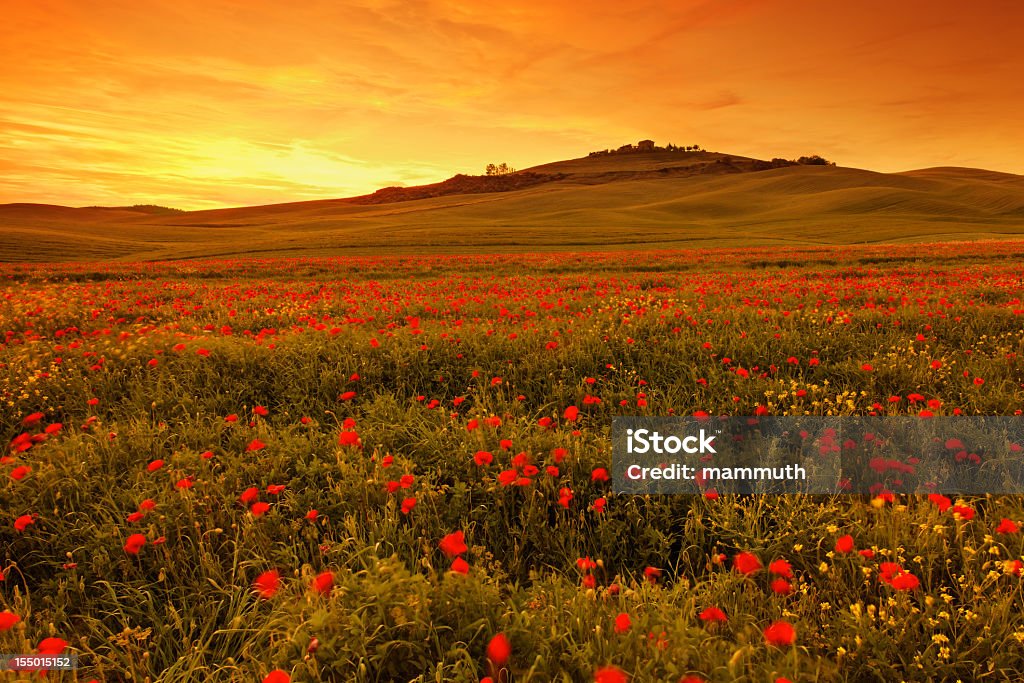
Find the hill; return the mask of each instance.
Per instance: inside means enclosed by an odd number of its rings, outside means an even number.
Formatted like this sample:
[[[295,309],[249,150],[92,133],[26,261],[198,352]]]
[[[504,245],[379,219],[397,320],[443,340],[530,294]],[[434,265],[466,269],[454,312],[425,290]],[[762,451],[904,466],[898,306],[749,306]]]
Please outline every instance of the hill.
[[[441,183],[409,188],[387,188],[362,197],[188,212],[159,210],[155,207],[75,208],[34,204],[0,204],[0,261],[133,260],[280,255],[631,249],[788,244],[823,244],[990,239],[1024,235],[1024,176],[975,169],[935,168],[888,174],[852,168],[765,161],[721,153],[656,151],[592,156],[541,165],[504,176],[456,176]]]

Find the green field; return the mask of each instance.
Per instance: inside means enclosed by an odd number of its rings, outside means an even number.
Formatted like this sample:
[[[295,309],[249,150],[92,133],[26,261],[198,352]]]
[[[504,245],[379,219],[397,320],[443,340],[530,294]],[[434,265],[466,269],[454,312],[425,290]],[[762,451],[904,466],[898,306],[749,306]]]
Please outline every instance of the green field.
[[[41,205],[0,205],[0,261],[149,260],[207,257],[331,255],[614,250],[656,248],[778,246],[991,239],[1024,234],[1024,177],[974,169],[944,168],[888,174],[841,167],[795,166],[750,172],[751,159],[712,153],[661,153],[577,159],[543,165],[526,171],[558,178],[515,191],[461,194],[378,204],[364,204],[344,199],[167,214],[118,209],[74,209]]]
[[[0,470],[0,652],[75,651],[83,667],[76,675],[48,674],[55,681],[293,681],[619,681],[887,681],[1017,681],[1024,677],[1023,501],[1006,495],[947,500],[900,494],[869,497],[614,496],[602,472],[611,468],[607,429],[616,414],[1013,415],[1024,409],[1024,242],[832,248],[292,259],[4,266],[0,270],[0,393],[5,456]],[[794,176],[750,174],[750,182],[797,186],[843,170],[798,169]]]

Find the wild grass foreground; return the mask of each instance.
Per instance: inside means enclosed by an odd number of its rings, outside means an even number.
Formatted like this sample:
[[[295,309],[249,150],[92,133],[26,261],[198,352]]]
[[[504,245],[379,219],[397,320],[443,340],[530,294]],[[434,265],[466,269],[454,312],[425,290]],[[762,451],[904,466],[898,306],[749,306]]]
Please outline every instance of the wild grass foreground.
[[[883,493],[877,497],[616,497],[610,493],[608,431],[614,415],[1020,415],[1024,404],[1024,242],[995,244],[618,254],[309,259],[0,267],[0,397],[3,403],[0,520],[0,652],[78,652],[83,669],[48,680],[146,681],[592,681],[1011,681],[1024,677],[1023,501],[1018,497],[922,498]]]

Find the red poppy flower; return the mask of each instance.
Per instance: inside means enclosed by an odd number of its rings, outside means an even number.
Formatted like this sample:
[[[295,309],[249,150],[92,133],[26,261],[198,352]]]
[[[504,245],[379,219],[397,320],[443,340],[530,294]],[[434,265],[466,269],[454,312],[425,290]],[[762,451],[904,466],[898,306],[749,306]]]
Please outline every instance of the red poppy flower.
[[[1019,529],[1018,525],[1010,519],[1002,518],[999,525],[995,529],[996,533],[1007,534],[1013,534],[1018,533]]]
[[[920,584],[919,579],[914,575],[905,571],[893,577],[890,584],[894,589],[902,591],[909,591],[917,589]]]
[[[614,666],[605,666],[596,670],[594,674],[594,683],[628,683],[628,677],[622,670]]]
[[[610,480],[610,477],[607,470],[603,467],[599,467],[592,470],[591,478],[593,482],[606,482]]]
[[[569,505],[574,497],[572,490],[568,487],[562,487],[559,491],[559,497],[558,501],[559,505],[567,509],[568,509]]]
[[[158,470],[163,467],[164,463],[163,459],[158,459],[151,462],[147,465],[147,470],[150,472],[154,472]]]
[[[854,547],[854,540],[852,535],[845,535],[836,540],[835,551],[842,554],[847,554],[853,551]]]
[[[259,494],[259,490],[255,485],[244,490],[238,499],[244,504],[248,504],[254,501],[258,498]]]
[[[753,554],[749,552],[740,552],[735,555],[733,561],[733,566],[735,570],[745,575],[751,575],[761,569],[762,565],[760,560]]]
[[[319,512],[315,509],[311,509],[305,514],[305,519],[315,522],[318,517]]]
[[[461,557],[456,557],[452,563],[450,570],[458,574],[467,575],[471,566]]]
[[[68,644],[66,641],[58,637],[49,637],[42,640],[37,647],[37,653],[44,655],[59,655],[65,650]]]
[[[578,418],[579,414],[579,410],[575,405],[571,405],[564,410],[563,417],[567,422],[575,422]]]
[[[339,433],[338,444],[342,446],[360,447],[361,443],[360,437],[357,432],[349,430]]]
[[[246,449],[249,452],[257,451],[262,449],[266,447],[266,444],[257,438],[252,440],[248,445]]]
[[[27,416],[23,419],[21,424],[24,426],[29,426],[33,425],[41,420],[45,417],[44,413],[40,412],[34,412]]]
[[[287,485],[276,484],[272,484],[268,485],[266,489],[268,494],[277,495],[284,491]]]
[[[791,646],[795,641],[796,634],[793,626],[787,622],[783,621],[776,621],[766,627],[763,633],[766,642],[770,645],[781,647]]]
[[[493,454],[487,451],[477,451],[474,456],[474,461],[476,465],[481,466],[488,465],[493,462]]]
[[[891,579],[889,585],[899,591],[911,591],[921,586],[921,581],[908,571],[902,570]]]
[[[489,661],[497,668],[502,668],[507,662],[511,653],[511,645],[504,633],[497,633],[489,642],[486,649],[486,655]]]
[[[783,559],[778,559],[771,562],[768,569],[771,574],[785,578],[792,578],[793,575],[791,566],[789,562]]]
[[[265,417],[265,416],[269,415],[269,410],[265,407],[261,405],[258,405],[253,408],[253,412],[257,415]]]
[[[464,541],[464,535],[463,531],[459,530],[445,536],[439,543],[439,548],[449,557],[454,557],[463,553],[467,552],[468,548]]]
[[[928,495],[928,500],[937,506],[940,512],[944,512],[951,507],[952,503],[951,499],[943,495],[934,493]]]
[[[260,574],[253,582],[253,588],[262,599],[270,599],[278,590],[280,586],[280,576],[278,570],[269,570]]]
[[[23,465],[18,467],[17,467],[10,472],[10,477],[17,481],[21,480],[31,472],[31,468],[27,466]]]
[[[17,531],[22,532],[30,525],[35,523],[34,516],[26,514],[19,517],[14,521],[14,526]]]
[[[770,583],[770,587],[773,592],[780,595],[788,595],[793,591],[790,583],[785,579],[779,578],[774,580]]]
[[[250,511],[255,517],[259,517],[266,513],[269,509],[270,505],[265,502],[256,502],[251,506]]]
[[[280,669],[275,669],[267,674],[263,679],[261,683],[290,683],[290,677],[288,673]]]
[[[627,613],[621,613],[616,616],[615,621],[614,629],[616,633],[624,633],[628,632],[632,624],[630,617]]]
[[[9,611],[5,610],[0,612],[0,632],[6,631],[12,628],[20,620],[20,616]]]
[[[892,562],[882,562],[880,565],[880,580],[887,583],[890,583],[894,577],[904,572],[904,569],[899,564]]]
[[[727,617],[723,610],[714,606],[705,608],[699,615],[699,618],[703,621],[711,623],[718,622],[723,622],[727,621]]]
[[[129,554],[138,554],[145,545],[147,541],[145,536],[142,534],[131,534],[126,540],[124,547],[125,552]]]
[[[317,575],[312,581],[311,587],[316,592],[323,595],[329,594],[334,584],[334,574],[328,570]]]
[[[953,514],[966,521],[972,520],[975,515],[975,510],[969,506],[963,505],[953,505],[952,510]]]

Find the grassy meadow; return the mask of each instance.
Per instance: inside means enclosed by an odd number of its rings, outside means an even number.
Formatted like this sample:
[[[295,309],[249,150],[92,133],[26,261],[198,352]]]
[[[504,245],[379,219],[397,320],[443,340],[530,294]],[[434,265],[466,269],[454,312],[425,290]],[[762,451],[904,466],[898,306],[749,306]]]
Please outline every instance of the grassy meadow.
[[[75,652],[81,669],[47,674],[49,681],[599,681],[769,681],[1015,681],[1024,679],[1024,500],[1014,497],[615,496],[611,493],[609,429],[615,415],[1020,415],[1024,401],[1024,242],[554,254],[185,260],[0,266],[0,438],[0,653]]]
[[[803,165],[744,172],[720,161],[750,159],[717,153],[695,153],[640,153],[560,161],[524,171],[551,180],[513,191],[453,194],[379,203],[364,203],[365,198],[330,199],[273,205],[156,213],[150,207],[78,208],[31,204],[0,205],[0,261],[139,261],[217,258],[469,253],[569,252],[767,246],[779,248],[816,245],[989,240],[1024,237],[1024,176],[963,168],[941,168],[884,174],[855,168]],[[482,179],[464,176],[469,186]]]

